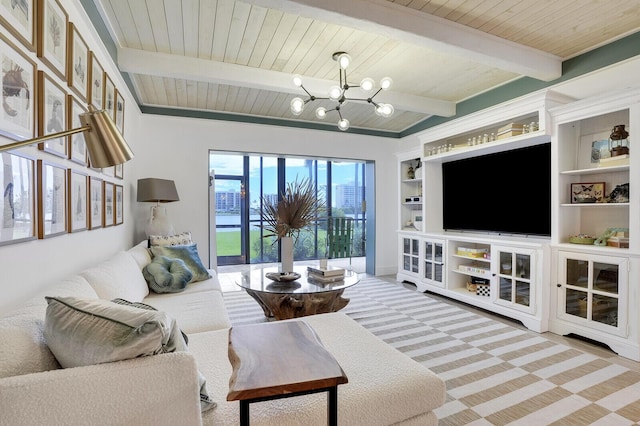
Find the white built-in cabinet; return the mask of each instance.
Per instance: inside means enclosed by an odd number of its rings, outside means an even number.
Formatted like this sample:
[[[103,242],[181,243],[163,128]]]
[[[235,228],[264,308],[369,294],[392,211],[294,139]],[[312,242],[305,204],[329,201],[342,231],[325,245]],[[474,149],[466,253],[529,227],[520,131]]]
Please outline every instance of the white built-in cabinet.
[[[640,195],[640,149],[633,141],[640,141],[640,89],[627,91],[578,101],[546,91],[516,99],[429,129],[418,135],[420,146],[410,152],[397,154],[399,191],[398,226],[400,261],[397,280],[412,282],[419,290],[440,294],[520,321],[531,330],[577,335],[603,343],[620,355],[640,361]],[[552,230],[550,238],[540,238],[476,233],[444,232],[442,224],[442,163],[450,161],[549,142],[552,146]],[[576,203],[571,200],[577,184],[605,183],[604,201],[613,189],[623,184],[629,183],[629,199],[621,202]],[[629,133],[630,154],[625,161],[599,161],[593,147],[605,146],[613,127],[622,123]],[[611,229],[628,231],[628,247],[574,244],[569,241],[571,236],[586,234],[599,237]],[[538,123],[532,132],[497,140],[480,138],[511,122]],[[414,181],[406,175],[409,166],[415,164],[418,152],[422,161]],[[489,283],[489,292],[476,293],[473,283]],[[413,218],[422,216],[421,230],[407,224]],[[420,194],[419,203],[411,204],[409,198],[413,193]]]

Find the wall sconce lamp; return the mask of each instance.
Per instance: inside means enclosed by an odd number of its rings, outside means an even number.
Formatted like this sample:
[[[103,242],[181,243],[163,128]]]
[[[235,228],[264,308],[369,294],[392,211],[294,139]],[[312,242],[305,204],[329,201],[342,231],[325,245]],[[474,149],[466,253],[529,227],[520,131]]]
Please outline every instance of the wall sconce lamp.
[[[137,202],[154,202],[157,204],[151,207],[151,212],[149,220],[145,230],[147,236],[154,235],[171,235],[175,233],[172,225],[168,220],[165,207],[161,207],[159,203],[179,201],[179,199],[175,184],[173,180],[169,180],[153,178],[138,179],[137,186]]]
[[[91,167],[102,168],[118,165],[131,160],[134,156],[126,142],[106,111],[102,110],[98,111],[93,107],[89,105],[89,112],[80,114],[79,117],[83,127],[78,128],[55,133],[31,139],[12,143],[0,146],[0,151],[13,149],[81,132],[85,132],[85,141]]]

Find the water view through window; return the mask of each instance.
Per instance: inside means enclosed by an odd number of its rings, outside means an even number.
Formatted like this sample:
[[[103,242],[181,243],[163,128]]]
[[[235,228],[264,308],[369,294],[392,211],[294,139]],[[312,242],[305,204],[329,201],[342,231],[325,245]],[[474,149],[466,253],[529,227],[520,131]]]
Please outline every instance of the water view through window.
[[[351,160],[343,161],[303,158],[247,155],[214,151],[210,153],[210,172],[214,176],[215,194],[215,214],[218,265],[275,262],[279,261],[279,249],[277,241],[272,237],[265,238],[261,219],[262,203],[263,198],[278,198],[288,183],[307,178],[313,182],[318,198],[325,200],[329,208],[326,215],[354,217],[353,256],[364,256],[366,212],[364,207],[365,179],[365,163]],[[326,217],[315,226],[301,232],[294,246],[294,260],[316,259],[326,256]]]

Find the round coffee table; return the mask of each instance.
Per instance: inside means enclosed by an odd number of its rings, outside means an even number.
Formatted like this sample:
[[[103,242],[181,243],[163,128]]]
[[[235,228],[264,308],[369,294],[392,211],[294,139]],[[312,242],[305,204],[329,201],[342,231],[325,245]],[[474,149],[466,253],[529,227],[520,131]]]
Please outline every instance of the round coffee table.
[[[294,266],[294,271],[302,276],[298,279],[290,282],[283,282],[273,281],[264,275],[270,272],[278,272],[278,267],[269,267],[253,269],[242,274],[240,282],[235,282],[255,299],[262,308],[266,317],[278,320],[287,319],[322,313],[335,312],[344,308],[350,300],[342,297],[344,290],[358,283],[359,279],[358,274],[352,271],[345,271],[345,275],[343,280],[325,284],[317,283],[307,279],[307,266]]]

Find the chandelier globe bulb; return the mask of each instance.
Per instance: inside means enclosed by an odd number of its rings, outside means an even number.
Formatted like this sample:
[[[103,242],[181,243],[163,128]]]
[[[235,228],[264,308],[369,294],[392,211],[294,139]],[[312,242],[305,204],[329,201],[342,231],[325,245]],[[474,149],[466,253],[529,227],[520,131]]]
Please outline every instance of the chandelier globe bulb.
[[[316,110],[315,114],[318,119],[324,119],[326,116],[327,112],[326,108],[322,107],[318,107]]]
[[[336,59],[341,69],[346,70],[349,66],[351,62],[351,56],[346,53],[342,53],[338,55],[337,59]]]
[[[303,83],[302,78],[299,74],[297,74],[293,76],[293,83],[295,87],[301,87]]]
[[[339,86],[335,85],[329,88],[329,98],[334,101],[338,101],[341,97],[343,93],[341,88]]]
[[[370,92],[374,89],[375,85],[374,79],[370,78],[365,78],[361,81],[360,86],[361,90],[365,92]]]
[[[349,129],[350,123],[348,119],[344,118],[343,118],[338,121],[338,128],[343,131],[345,131]]]
[[[380,86],[382,89],[383,90],[389,90],[393,83],[393,80],[389,77],[383,77],[380,82]]]
[[[304,102],[301,98],[297,97],[291,100],[290,105],[291,110],[293,114],[297,116],[301,114],[303,112],[305,103]]]

